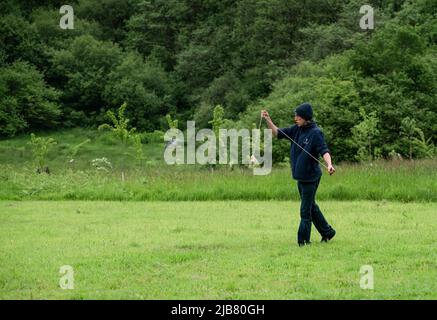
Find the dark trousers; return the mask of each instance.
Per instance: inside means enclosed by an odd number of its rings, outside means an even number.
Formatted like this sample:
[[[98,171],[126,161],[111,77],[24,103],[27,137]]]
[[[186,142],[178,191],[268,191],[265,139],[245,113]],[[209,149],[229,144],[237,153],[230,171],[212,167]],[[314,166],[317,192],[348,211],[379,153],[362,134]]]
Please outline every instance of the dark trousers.
[[[322,237],[327,237],[331,235],[335,230],[328,224],[315,200],[316,192],[320,181],[320,177],[317,181],[311,182],[307,182],[297,181],[298,188],[301,199],[301,203],[300,210],[301,219],[298,231],[298,242],[301,243],[310,242],[311,228],[312,222]]]

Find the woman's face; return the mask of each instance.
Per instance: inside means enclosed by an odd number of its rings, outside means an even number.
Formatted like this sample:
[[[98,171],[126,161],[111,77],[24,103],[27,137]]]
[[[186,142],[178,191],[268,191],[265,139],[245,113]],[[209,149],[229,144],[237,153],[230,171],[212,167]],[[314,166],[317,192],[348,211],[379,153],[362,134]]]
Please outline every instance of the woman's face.
[[[296,124],[300,127],[305,125],[306,124],[306,120],[297,115],[295,115],[294,120]]]

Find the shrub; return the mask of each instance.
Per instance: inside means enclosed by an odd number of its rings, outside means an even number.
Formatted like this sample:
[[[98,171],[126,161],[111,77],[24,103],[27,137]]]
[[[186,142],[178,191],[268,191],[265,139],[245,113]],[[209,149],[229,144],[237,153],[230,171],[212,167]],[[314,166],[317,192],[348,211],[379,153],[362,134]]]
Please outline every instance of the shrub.
[[[140,134],[141,142],[145,144],[154,143],[160,143],[164,141],[164,132],[163,132],[159,130],[156,130],[152,132],[144,132]]]
[[[159,119],[161,115],[173,109],[173,101],[172,86],[169,78],[163,68],[158,64],[153,61],[143,61],[142,57],[136,54],[128,53],[120,64],[111,71],[108,78],[108,82],[105,88],[104,95],[105,102],[111,107],[118,106],[125,101],[131,107],[127,112],[128,117],[132,119],[132,124],[140,130],[144,130],[151,131],[159,127]]]
[[[58,94],[54,89],[47,86],[41,73],[33,66],[25,62],[17,62],[9,66],[0,68],[0,135],[8,136],[12,136],[27,129],[37,129],[50,127],[56,125],[61,112],[57,103]]]
[[[49,173],[49,169],[46,166],[46,161],[47,155],[53,145],[57,143],[53,138],[37,137],[35,134],[31,133],[31,139],[29,143],[32,149],[33,159],[37,166],[37,172],[39,173],[44,172]]]
[[[53,83],[56,83],[63,92],[62,99],[63,104],[69,108],[68,110],[82,111],[88,116],[92,115],[97,116],[104,104],[103,97],[103,92],[108,80],[108,74],[120,63],[123,53],[119,47],[110,42],[100,41],[95,39],[89,35],[84,35],[76,38],[70,43],[67,48],[54,52],[52,61],[53,67],[48,71],[48,76]],[[68,119],[70,115],[66,115]]]
[[[128,130],[128,124],[130,120],[125,117],[125,111],[127,107],[127,103],[123,103],[121,107],[118,110],[118,114],[117,116],[110,110],[106,112],[107,117],[111,120],[112,124],[103,124],[98,127],[98,130],[103,130],[107,129],[111,131],[113,135],[125,144],[127,143],[129,139],[136,129],[134,128]]]

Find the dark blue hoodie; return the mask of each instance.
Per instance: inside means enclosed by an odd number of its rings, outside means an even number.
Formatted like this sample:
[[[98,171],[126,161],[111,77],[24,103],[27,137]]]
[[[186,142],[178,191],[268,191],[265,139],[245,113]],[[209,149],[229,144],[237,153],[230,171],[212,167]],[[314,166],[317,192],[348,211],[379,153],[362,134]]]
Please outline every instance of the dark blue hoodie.
[[[329,151],[322,132],[315,122],[312,122],[307,125],[302,127],[295,125],[288,128],[278,128],[278,139],[288,139],[284,134],[286,134],[317,159]],[[321,177],[322,173],[318,162],[311,157],[294,143],[290,141],[291,145],[290,152],[290,159],[293,179],[301,181],[316,181]]]

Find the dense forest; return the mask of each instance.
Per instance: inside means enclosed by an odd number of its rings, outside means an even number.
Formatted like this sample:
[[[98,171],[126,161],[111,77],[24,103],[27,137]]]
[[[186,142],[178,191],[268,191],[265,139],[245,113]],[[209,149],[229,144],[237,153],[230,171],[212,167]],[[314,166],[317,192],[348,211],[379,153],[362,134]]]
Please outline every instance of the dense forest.
[[[78,0],[68,2],[74,9],[74,29],[60,29],[62,0],[2,0],[0,5],[0,136],[6,138],[23,133],[70,127],[96,127],[105,122],[106,111],[118,109],[123,103],[127,103],[126,113],[131,125],[141,131],[167,130],[166,114],[178,120],[183,130],[185,120],[195,120],[198,127],[209,127],[215,106],[223,106],[227,126],[249,127],[258,122],[261,108],[267,109],[275,122],[281,126],[291,125],[294,107],[305,101],[313,103],[317,123],[322,127],[336,160],[362,160],[399,155],[409,158],[436,157],[437,128],[437,0],[373,0],[366,3],[357,0],[128,0]],[[360,9],[365,3],[374,7],[374,30],[362,30],[359,23],[362,16]],[[274,159],[286,157],[287,152],[280,142],[275,142]]]

